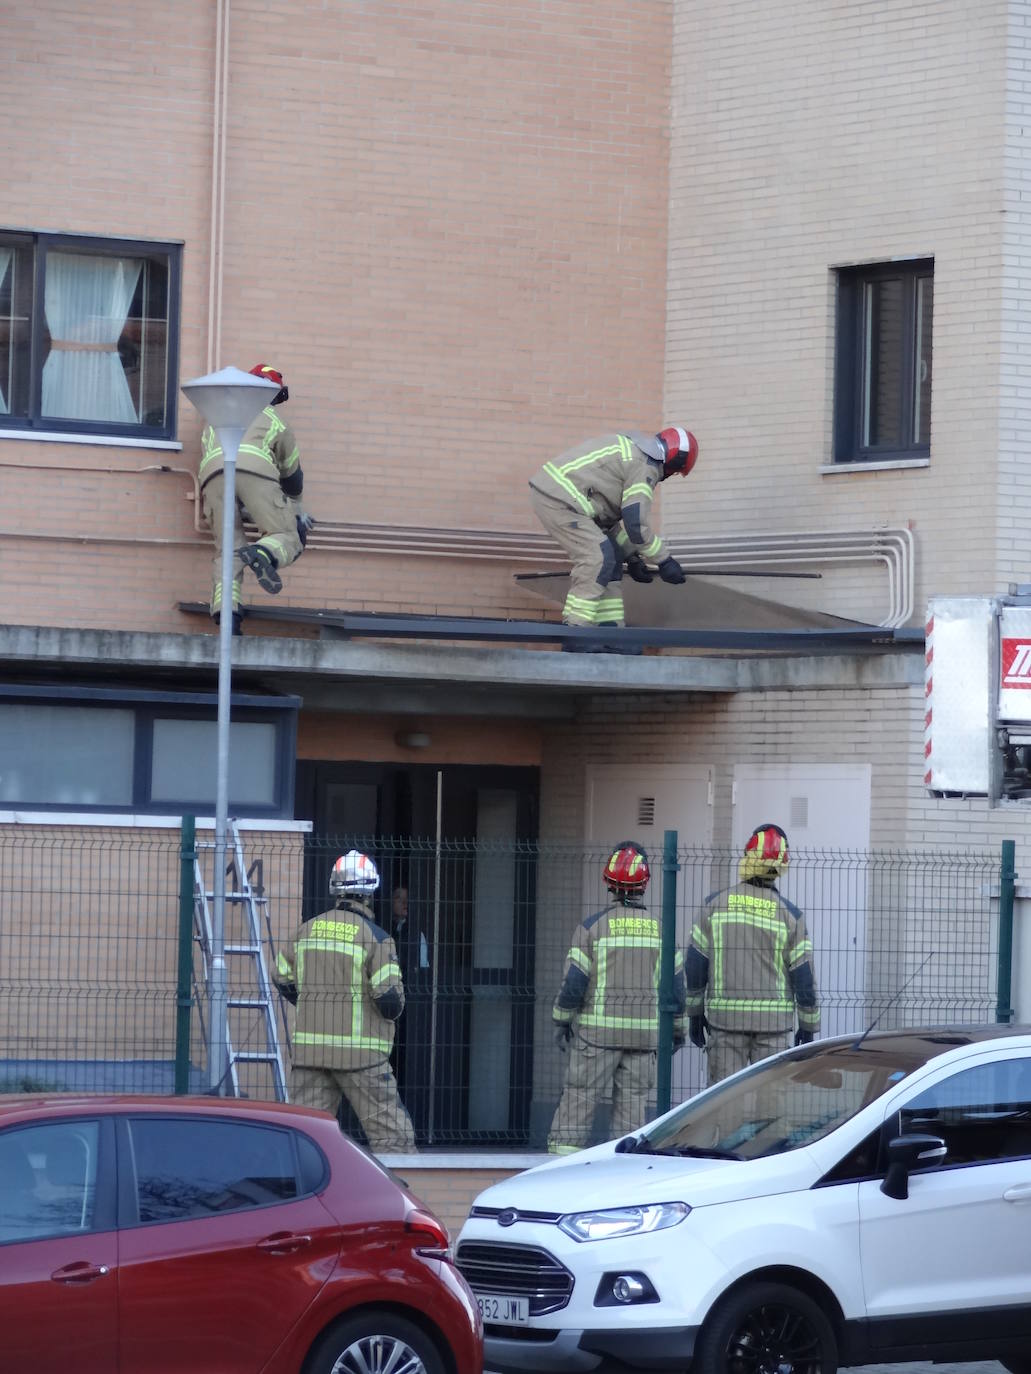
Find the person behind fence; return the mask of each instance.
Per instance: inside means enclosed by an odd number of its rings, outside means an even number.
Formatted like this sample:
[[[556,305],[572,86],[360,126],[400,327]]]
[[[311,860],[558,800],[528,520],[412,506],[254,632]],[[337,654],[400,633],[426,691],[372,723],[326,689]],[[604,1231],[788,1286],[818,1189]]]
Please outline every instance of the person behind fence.
[[[650,875],[646,852],[633,841],[624,841],[612,852],[603,869],[603,881],[615,900],[605,909],[589,917],[576,928],[566,961],[564,975],[553,1009],[556,1044],[570,1055],[565,1085],[548,1136],[548,1152],[555,1154],[573,1153],[589,1144],[596,1107],[611,1098],[611,1135],[624,1135],[645,1123],[656,1078],[659,1014],[660,927],[643,902]],[[674,1048],[684,1044],[686,992],[682,953],[676,950],[674,966]]]
[[[796,1045],[810,1042],[819,1031],[820,1017],[812,950],[802,912],[777,891],[776,881],[790,863],[787,835],[777,824],[767,823],[756,828],[747,841],[738,866],[738,884],[710,896],[694,926],[686,957],[687,1005],[690,1042],[706,1050],[710,1085],[742,1068],[790,1046],[797,1014]]]
[[[432,1040],[432,979],[431,942],[410,911],[408,886],[400,884],[393,889],[391,903],[392,925],[391,930],[401,970],[405,995],[405,1011],[397,1025],[395,1044],[396,1076],[402,1096],[419,1138],[428,1130]]]
[[[344,1098],[350,1104],[375,1152],[410,1153],[416,1149],[412,1125],[400,1099],[388,1059],[393,1045],[396,1021],[404,1009],[404,990],[394,945],[388,933],[375,923],[369,900],[379,887],[378,869],[369,857],[353,849],[335,861],[328,886],[335,906],[299,928],[291,945],[279,951],[274,982],[297,1007],[290,1089],[291,1102],[337,1113]]]

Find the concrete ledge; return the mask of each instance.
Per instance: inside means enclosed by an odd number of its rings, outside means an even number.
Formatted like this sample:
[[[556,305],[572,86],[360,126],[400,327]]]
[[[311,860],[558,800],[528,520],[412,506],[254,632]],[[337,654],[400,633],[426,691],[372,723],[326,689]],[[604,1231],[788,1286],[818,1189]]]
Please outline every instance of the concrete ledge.
[[[389,683],[443,683],[583,694],[708,692],[855,687],[900,688],[923,683],[924,660],[923,636],[916,635],[907,642],[874,649],[840,650],[823,654],[708,655],[703,653],[636,657],[608,654],[586,655],[487,645],[475,646],[427,641],[405,643],[265,637],[233,639],[233,669],[288,680],[303,691],[303,681],[359,680]],[[212,634],[185,635],[131,631],[0,625],[0,663],[53,669],[86,668],[186,669],[216,674],[219,640]]]

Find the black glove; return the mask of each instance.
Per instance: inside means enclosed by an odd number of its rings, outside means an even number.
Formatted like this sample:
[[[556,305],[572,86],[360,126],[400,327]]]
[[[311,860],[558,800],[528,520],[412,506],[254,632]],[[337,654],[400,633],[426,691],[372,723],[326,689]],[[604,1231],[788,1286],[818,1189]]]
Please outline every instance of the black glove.
[[[685,1043],[685,1037],[683,1031],[674,1031],[673,1040],[673,1050],[676,1051],[684,1047]]]
[[[701,1049],[705,1048],[706,1042],[705,1030],[707,1024],[703,1015],[696,1015],[689,1018],[689,1039],[694,1046]]]
[[[812,1042],[814,1038],[814,1033],[810,1030],[799,1027],[794,1038],[794,1044],[797,1046],[808,1044]]]
[[[660,577],[664,582],[676,585],[682,584],[687,580],[681,566],[672,556],[668,557],[658,564],[658,572]]]
[[[626,570],[631,579],[642,584],[650,584],[653,580],[653,574],[648,568],[642,556],[637,552],[626,559]]]
[[[281,996],[292,1005],[296,1006],[298,1001],[298,990],[296,984],[291,983],[289,984],[277,983],[276,985]]]
[[[554,1038],[556,1046],[564,1053],[568,1050],[570,1044],[573,1038],[573,1033],[572,1026],[568,1023],[559,1023],[554,1023]]]
[[[314,518],[306,512],[303,512],[296,517],[296,524],[298,535],[303,548],[306,546],[308,534],[315,524]]]

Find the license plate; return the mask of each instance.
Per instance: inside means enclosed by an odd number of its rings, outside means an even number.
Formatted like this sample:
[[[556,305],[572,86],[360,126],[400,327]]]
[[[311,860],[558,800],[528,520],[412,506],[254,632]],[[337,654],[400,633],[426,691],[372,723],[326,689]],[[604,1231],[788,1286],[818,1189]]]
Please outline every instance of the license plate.
[[[502,1295],[476,1295],[477,1304],[484,1322],[507,1325],[516,1325],[529,1324],[529,1300],[526,1298]]]

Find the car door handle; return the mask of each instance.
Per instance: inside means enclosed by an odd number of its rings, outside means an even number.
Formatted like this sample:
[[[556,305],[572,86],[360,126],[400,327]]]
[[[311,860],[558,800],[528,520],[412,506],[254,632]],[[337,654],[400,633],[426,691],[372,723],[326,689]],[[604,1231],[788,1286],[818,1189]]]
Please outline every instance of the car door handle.
[[[84,1261],[77,1261],[64,1266],[54,1271],[50,1276],[53,1281],[68,1284],[86,1284],[106,1275],[110,1272],[108,1266],[94,1264]]]
[[[312,1239],[310,1235],[285,1232],[281,1232],[273,1234],[257,1243],[257,1248],[269,1254],[280,1255],[293,1254],[311,1243]]]
[[[1027,1184],[1017,1185],[1006,1190],[1003,1195],[1004,1199],[1009,1202],[1031,1201],[1031,1183],[1025,1183]]]

